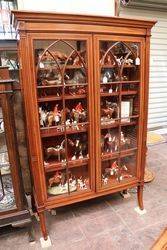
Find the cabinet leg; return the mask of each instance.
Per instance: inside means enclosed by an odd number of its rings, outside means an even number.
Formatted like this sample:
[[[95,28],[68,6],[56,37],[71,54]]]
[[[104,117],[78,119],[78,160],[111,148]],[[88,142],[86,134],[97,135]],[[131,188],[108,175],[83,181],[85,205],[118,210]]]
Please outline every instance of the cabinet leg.
[[[143,199],[143,185],[139,185],[137,188],[137,192],[138,202],[139,208],[142,210],[144,210]]]
[[[44,212],[39,212],[40,225],[42,233],[44,240],[47,240],[48,238],[48,236],[46,228],[45,217]]]

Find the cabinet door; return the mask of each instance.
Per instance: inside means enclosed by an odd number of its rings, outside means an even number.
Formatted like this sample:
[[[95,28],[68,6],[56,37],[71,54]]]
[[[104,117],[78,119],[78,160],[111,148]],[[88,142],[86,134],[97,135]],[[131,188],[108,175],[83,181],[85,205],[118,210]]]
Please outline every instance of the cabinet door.
[[[45,178],[47,198],[51,197],[59,198],[91,192],[94,188],[94,171],[92,162],[93,158],[93,122],[92,124],[93,114],[92,87],[91,62],[92,58],[91,54],[92,40],[91,36],[73,35],[62,35],[58,34],[50,39],[43,39],[39,38],[33,41],[35,59],[37,106],[39,113],[38,121],[40,128],[40,136],[42,160]]]
[[[15,171],[14,170],[11,165],[9,161],[9,157],[7,144],[6,139],[6,126],[7,126],[6,122],[4,118],[4,111],[5,113],[4,106],[1,98],[0,100],[0,215],[3,213],[8,213],[12,211],[10,210],[16,209],[15,192],[14,193],[13,182],[13,178],[11,172]]]
[[[143,99],[144,79],[143,75],[144,55],[144,41],[139,38],[135,38],[104,36],[95,36],[94,42],[96,50],[98,51],[95,61],[96,68],[95,69],[96,99],[97,108],[96,115],[96,124],[98,124],[96,132],[96,138],[99,138],[96,150],[97,156],[96,160],[97,166],[97,185],[98,189],[114,188],[114,186],[120,186],[137,180],[140,176],[140,164],[142,137],[142,128],[143,113],[141,103]]]

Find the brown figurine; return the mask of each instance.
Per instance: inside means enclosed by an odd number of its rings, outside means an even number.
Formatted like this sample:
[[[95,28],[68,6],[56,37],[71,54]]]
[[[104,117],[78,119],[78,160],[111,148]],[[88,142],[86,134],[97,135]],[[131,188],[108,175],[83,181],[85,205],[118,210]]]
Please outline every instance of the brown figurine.
[[[48,180],[49,184],[49,188],[52,188],[50,187],[54,184],[60,184],[61,182],[62,176],[61,172],[59,172],[57,171],[55,175],[53,177],[49,178],[49,182]]]

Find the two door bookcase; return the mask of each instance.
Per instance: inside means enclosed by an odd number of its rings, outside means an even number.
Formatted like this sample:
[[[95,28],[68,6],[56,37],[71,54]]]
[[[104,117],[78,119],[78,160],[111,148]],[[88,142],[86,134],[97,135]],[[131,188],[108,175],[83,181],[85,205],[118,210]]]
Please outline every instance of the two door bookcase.
[[[34,196],[44,238],[47,239],[47,234],[44,215],[45,210],[85,200],[134,187],[138,187],[138,200],[140,208],[143,209],[142,195],[143,191],[146,142],[149,65],[149,53],[150,31],[155,22],[149,21],[134,20],[122,18],[114,18],[90,16],[24,12],[14,11],[14,23],[19,33],[19,50],[21,70],[21,83],[25,106],[27,129],[31,167],[34,183]]]

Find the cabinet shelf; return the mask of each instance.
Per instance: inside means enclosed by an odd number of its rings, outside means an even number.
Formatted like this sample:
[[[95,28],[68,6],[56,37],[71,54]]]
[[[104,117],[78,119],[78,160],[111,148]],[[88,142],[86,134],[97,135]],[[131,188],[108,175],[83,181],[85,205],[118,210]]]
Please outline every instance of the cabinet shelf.
[[[136,151],[137,151],[137,147],[136,147],[129,149],[125,150],[121,150],[120,153],[120,157],[126,157],[135,155]]]
[[[56,136],[64,135],[65,133],[65,129],[64,125],[60,126],[44,127],[40,129],[41,136],[42,138]],[[89,123],[78,123],[78,127],[79,129],[75,128],[77,129],[70,129],[66,128],[66,133],[69,134],[75,134],[80,133],[87,132],[88,126]],[[61,130],[62,128],[62,132]]]
[[[42,97],[38,98],[38,102],[44,102],[53,101],[62,100],[63,98],[62,94],[61,96],[52,96]],[[66,100],[77,99],[82,99],[86,98],[86,94],[79,95],[75,94],[77,95],[64,95],[64,99]]]
[[[38,98],[38,102],[40,103],[41,102],[46,102],[55,101],[62,100],[62,96],[45,96],[47,97],[42,97]]]
[[[119,121],[118,119],[116,122],[109,124],[103,125],[105,124],[101,124],[101,129],[108,129],[118,127],[120,122]]]
[[[119,94],[119,92],[107,93],[103,92],[105,93],[101,92],[103,93],[100,93],[100,96],[103,97],[114,96],[118,96]]]
[[[109,65],[105,64],[107,65],[100,65],[101,68],[116,68],[118,66],[114,65]]]
[[[104,161],[114,159],[119,157],[119,152],[116,152],[112,153],[103,153],[101,156],[101,160]]]
[[[127,149],[128,150],[123,150],[115,152],[109,153],[103,153],[101,156],[101,160],[104,161],[115,159],[119,157],[119,156],[123,158],[123,157],[127,157],[135,155],[137,148],[136,146],[135,148]]]
[[[135,80],[131,81],[127,80],[128,81],[120,81],[112,82],[108,82],[106,83],[100,82],[100,85],[106,85],[119,84],[139,84],[140,82],[140,80]]]
[[[49,162],[51,163],[44,164],[45,173],[46,172],[51,172],[59,170],[63,170],[67,168],[67,162]],[[84,166],[88,164],[89,160],[88,156],[87,158],[80,159],[74,160],[69,160],[68,163],[68,168],[72,168]]]
[[[127,91],[121,91],[121,95],[135,95],[139,92],[137,91],[135,91],[129,90]]]
[[[79,69],[85,69],[85,67],[77,65],[66,65],[66,66],[63,64],[59,64],[60,69],[61,68],[64,68],[65,66],[65,69],[74,69],[72,70]],[[53,69],[57,69],[58,68],[56,64],[56,66],[50,65],[51,66],[48,65],[43,68],[38,68],[39,71],[49,71]]]

